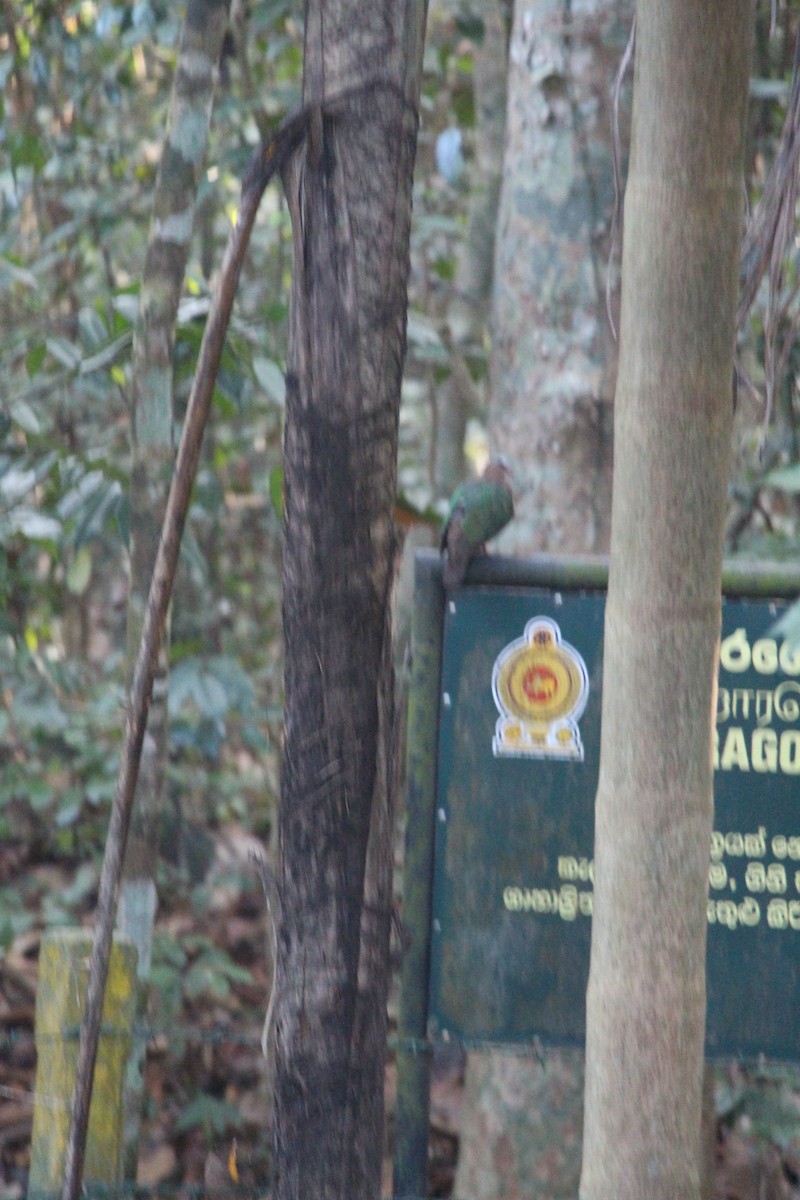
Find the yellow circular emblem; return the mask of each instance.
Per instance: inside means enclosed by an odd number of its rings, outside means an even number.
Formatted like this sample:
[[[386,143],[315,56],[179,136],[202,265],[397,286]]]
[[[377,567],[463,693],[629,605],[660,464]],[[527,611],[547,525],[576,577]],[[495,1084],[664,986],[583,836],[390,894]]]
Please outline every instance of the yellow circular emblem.
[[[582,657],[573,647],[562,641],[559,626],[549,618],[537,617],[527,623],[524,635],[507,646],[498,657],[493,674],[493,688],[496,704],[501,714],[494,743],[495,754],[552,755],[559,757],[582,757],[582,748],[576,722],[583,712],[588,694],[588,676]]]
[[[544,650],[537,648],[525,648],[509,659],[499,673],[498,690],[504,709],[509,713],[524,720],[550,722],[570,712],[581,689],[582,681],[565,655],[550,647]]]

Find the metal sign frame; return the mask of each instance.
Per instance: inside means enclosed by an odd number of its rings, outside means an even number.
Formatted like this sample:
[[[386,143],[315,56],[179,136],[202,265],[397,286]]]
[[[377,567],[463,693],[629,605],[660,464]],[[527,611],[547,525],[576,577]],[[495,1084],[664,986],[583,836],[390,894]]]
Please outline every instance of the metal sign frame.
[[[426,1194],[430,1069],[433,1044],[429,1008],[434,860],[439,746],[443,632],[446,601],[439,555],[432,551],[420,551],[415,558],[415,595],[412,630],[413,652],[407,731],[406,833],[403,922],[409,941],[401,965],[401,996],[397,1045],[398,1088],[394,1194],[398,1197],[421,1197]],[[608,560],[600,558],[541,558],[526,560],[485,557],[471,564],[466,584],[495,589],[543,588],[566,592],[607,589]],[[783,564],[727,563],[723,573],[723,594],[731,597],[781,600],[794,599],[800,591],[800,571]]]

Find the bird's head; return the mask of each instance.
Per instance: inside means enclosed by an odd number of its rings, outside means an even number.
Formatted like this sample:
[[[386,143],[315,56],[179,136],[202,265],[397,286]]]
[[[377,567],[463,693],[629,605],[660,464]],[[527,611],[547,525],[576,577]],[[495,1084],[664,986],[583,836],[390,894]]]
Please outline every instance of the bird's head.
[[[513,481],[513,473],[508,459],[503,455],[497,455],[489,461],[483,473],[483,479],[488,482],[511,488]]]

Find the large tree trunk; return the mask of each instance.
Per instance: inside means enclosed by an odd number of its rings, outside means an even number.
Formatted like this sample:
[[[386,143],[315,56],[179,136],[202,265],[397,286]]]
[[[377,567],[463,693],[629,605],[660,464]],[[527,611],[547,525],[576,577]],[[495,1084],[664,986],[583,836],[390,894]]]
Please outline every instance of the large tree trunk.
[[[464,449],[468,419],[474,415],[476,391],[466,359],[471,350],[485,339],[487,310],[492,285],[495,235],[503,160],[503,147],[506,109],[507,57],[507,0],[482,0],[479,11],[483,26],[483,38],[475,48],[473,80],[476,116],[474,160],[469,180],[470,194],[463,244],[459,247],[454,283],[446,317],[451,355],[451,371],[446,383],[436,389],[436,414],[434,448],[434,488],[437,495],[450,495],[467,474]]]
[[[706,897],[712,805],[711,743],[720,609],[722,542],[732,418],[731,382],[738,253],[742,222],[743,139],[752,12],[749,0],[639,0],[631,163],[626,195],[620,364],[616,397],[611,571],[606,616],[601,767],[596,810],[594,915],[588,996],[584,1160],[580,1195],[587,1200],[691,1200],[699,1195],[699,1141],[705,1010]]]
[[[286,643],[285,741],[280,820],[282,918],[279,931],[275,1017],[275,1196],[374,1200],[379,1193],[383,1138],[383,1089],[390,912],[393,703],[389,619],[395,550],[393,516],[400,381],[404,352],[409,229],[424,7],[414,0],[311,0],[306,7],[304,101],[324,107],[285,176],[294,227],[294,272],[288,357],[285,462],[284,624]]]
[[[614,194],[611,130],[613,83],[628,36],[634,4],[629,0],[516,0],[511,42],[504,178],[498,224],[493,314],[491,427],[494,446],[511,457],[518,480],[517,518],[505,534],[503,546],[510,551],[585,552],[607,548],[610,524],[612,403],[617,355],[606,313],[606,284]],[[610,294],[616,300],[616,265]],[[628,122],[622,105],[623,135]]]

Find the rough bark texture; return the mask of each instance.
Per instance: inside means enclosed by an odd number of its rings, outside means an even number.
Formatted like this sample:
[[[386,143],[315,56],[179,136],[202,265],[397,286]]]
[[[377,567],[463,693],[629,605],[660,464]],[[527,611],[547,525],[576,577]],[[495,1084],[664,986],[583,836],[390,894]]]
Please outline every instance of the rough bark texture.
[[[492,1052],[469,1053],[460,1149],[455,1196],[479,1200],[574,1200],[577,1194],[581,1165],[583,1058],[582,1051],[547,1048],[533,1057]]]
[[[483,0],[479,11],[483,24],[483,39],[475,48],[473,81],[476,113],[475,155],[470,176],[470,195],[465,236],[458,255],[452,298],[446,315],[451,349],[451,375],[436,394],[436,432],[434,448],[434,483],[437,494],[448,496],[465,477],[464,443],[468,418],[473,414],[475,389],[465,357],[471,348],[484,342],[487,325],[487,309],[492,283],[495,235],[502,169],[506,103],[507,61],[507,0]]]
[[[404,351],[409,226],[424,8],[411,0],[309,0],[306,9],[304,100],[312,104],[341,98],[318,119],[285,176],[294,229],[294,271],[288,360],[285,465],[284,625],[286,644],[285,741],[280,820],[280,880],[282,908],[276,981],[274,1120],[276,1197],[369,1198],[379,1195],[383,1137],[383,1081],[390,912],[393,701],[389,625],[395,546],[396,447],[401,374]]]
[[[503,548],[519,552],[607,553],[610,527],[611,445],[611,402],[616,371],[616,347],[609,333],[605,307],[605,287],[613,197],[610,106],[612,84],[626,42],[633,11],[632,0],[516,1],[510,53],[508,114],[493,301],[491,444],[510,458],[517,478],[515,520],[502,537]],[[563,1200],[576,1196],[580,1177],[583,1112],[583,1055],[580,1051],[546,1048],[538,1058],[469,1053],[456,1194],[478,1200],[529,1198]],[[627,127],[629,106],[622,102],[622,133]]]
[[[611,458],[611,417],[616,355],[606,315],[605,289],[614,194],[611,142],[611,102],[613,82],[627,39],[634,7],[631,0],[516,0],[511,41],[505,163],[498,224],[494,294],[491,423],[495,448],[510,457],[519,480],[517,518],[501,544],[509,552],[582,552],[607,547],[610,524]],[[626,107],[622,106],[623,135]]]
[[[689,0],[639,0],[631,163],[626,195],[621,342],[615,417],[615,463],[610,581],[606,617],[601,768],[596,811],[594,915],[587,1009],[586,1110],[581,1196],[586,1200],[688,1200],[699,1195],[701,1098],[705,1005],[706,896],[712,809],[711,730],[719,628],[722,536],[732,417],[731,382],[738,251],[742,225],[742,156],[752,10],[749,0],[711,0],[700,7]]]
[[[130,586],[127,619],[127,659],[130,684],[140,643],[145,610],[164,515],[173,459],[173,353],[177,313],[189,251],[198,186],[204,166],[217,68],[228,18],[229,0],[190,0],[187,8],[170,103],[167,132],[156,184],[153,213],[133,344]],[[149,977],[153,921],[156,907],[154,843],[166,764],[169,630],[167,626],[161,648],[136,791],[136,810],[125,862],[120,898],[119,927],[137,944],[139,980]],[[131,1056],[126,1089],[126,1177],[135,1178],[145,1041],[137,1036]]]

